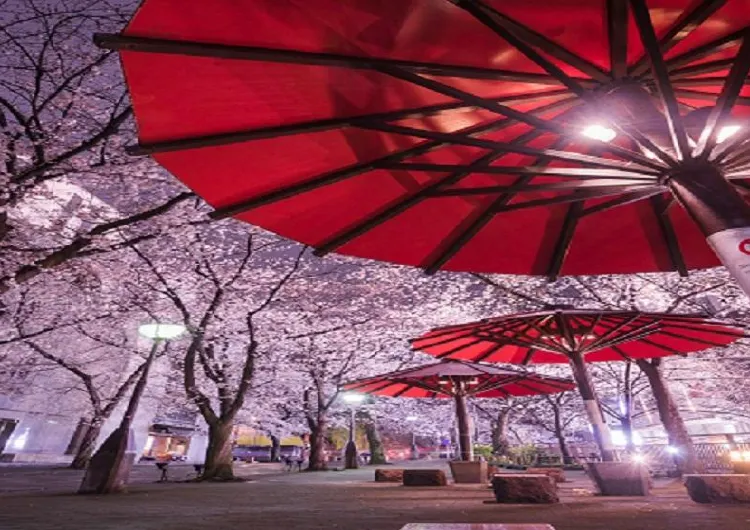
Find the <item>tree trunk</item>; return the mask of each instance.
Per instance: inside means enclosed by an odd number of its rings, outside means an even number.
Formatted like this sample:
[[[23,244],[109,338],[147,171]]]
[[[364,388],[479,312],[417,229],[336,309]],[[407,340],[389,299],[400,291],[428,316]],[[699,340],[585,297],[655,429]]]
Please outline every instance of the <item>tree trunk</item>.
[[[673,396],[666,382],[660,369],[661,359],[655,359],[652,361],[638,360],[638,366],[646,374],[656,402],[660,419],[667,433],[669,444],[677,450],[675,457],[675,464],[679,474],[694,473],[700,471],[692,442]]]
[[[498,414],[495,422],[493,422],[492,429],[492,440],[493,454],[500,456],[507,456],[509,451],[510,443],[507,436],[509,419],[511,410],[509,409],[502,409]]]
[[[233,420],[226,420],[217,421],[209,425],[209,439],[205,457],[204,470],[200,478],[202,480],[227,481],[235,479],[233,472],[232,435],[233,429]]]
[[[72,469],[84,469],[87,467],[96,447],[96,442],[100,434],[102,423],[98,420],[94,420],[89,424],[84,426],[84,431],[79,441],[75,450],[75,455],[69,467]]]
[[[370,457],[369,464],[374,465],[381,465],[387,463],[384,447],[380,434],[374,419],[368,417],[364,425],[370,453]]]
[[[310,451],[307,471],[323,471],[327,470],[327,465],[324,448],[325,448],[325,431],[327,426],[325,420],[319,417],[313,429],[311,429],[310,438]]]
[[[272,444],[271,449],[271,462],[278,462],[281,460],[280,451],[280,439],[276,436],[272,434],[268,434]]]
[[[564,428],[561,419],[560,411],[559,407],[554,407],[554,434],[557,440],[561,452],[562,460],[564,464],[572,463],[572,460],[569,449],[566,442]]]

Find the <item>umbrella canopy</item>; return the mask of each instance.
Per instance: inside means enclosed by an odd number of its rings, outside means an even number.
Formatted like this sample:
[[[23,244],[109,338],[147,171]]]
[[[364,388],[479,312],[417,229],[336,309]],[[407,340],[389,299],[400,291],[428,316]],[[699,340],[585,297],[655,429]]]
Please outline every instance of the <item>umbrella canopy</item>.
[[[745,192],[750,158],[746,135],[731,121],[748,115],[750,92],[744,85],[750,64],[750,41],[744,45],[750,14],[745,1],[633,0],[613,3],[603,0],[462,0],[341,1],[335,0],[213,0],[208,8],[205,0],[146,0],[121,35],[97,35],[98,45],[120,51],[138,125],[140,143],[131,152],[151,155],[216,209],[215,217],[233,216],[316,248],[319,254],[335,252],[426,268],[466,271],[546,275],[679,271],[716,266],[719,262],[701,235],[720,229],[700,222],[700,230],[674,201],[691,205],[692,190],[678,187],[682,174],[709,165],[725,176],[717,184],[734,208],[747,209],[734,187]],[[708,210],[729,211],[714,204]]]
[[[389,397],[432,398],[449,398],[461,393],[467,396],[482,398],[503,398],[556,393],[574,389],[575,385],[571,380],[541,375],[517,369],[504,368],[461,361],[446,361],[385,374],[360,380],[345,385],[345,390]]]
[[[613,461],[615,456],[610,433],[602,415],[599,402],[586,362],[603,361],[625,361],[671,355],[681,355],[714,347],[728,345],[745,335],[742,330],[698,316],[662,314],[631,311],[608,311],[557,309],[546,311],[487,319],[467,324],[437,328],[411,342],[414,348],[444,359],[453,359],[523,364],[542,363],[569,363],[585,406],[603,461]]]
[[[393,397],[430,398],[453,398],[455,403],[459,436],[459,445],[462,460],[473,461],[473,446],[471,439],[466,397],[505,398],[513,396],[526,396],[562,392],[573,389],[575,385],[569,380],[535,374],[522,370],[500,368],[462,361],[444,361],[437,363],[385,374],[353,382],[344,386],[344,390]]]
[[[701,316],[677,315],[628,311],[554,310],[492,318],[466,324],[437,328],[412,341],[413,348],[445,359],[521,364],[568,363],[573,352],[580,354],[586,362],[598,362],[632,360],[677,355],[684,356],[689,353],[730,344],[746,335],[742,330]]]

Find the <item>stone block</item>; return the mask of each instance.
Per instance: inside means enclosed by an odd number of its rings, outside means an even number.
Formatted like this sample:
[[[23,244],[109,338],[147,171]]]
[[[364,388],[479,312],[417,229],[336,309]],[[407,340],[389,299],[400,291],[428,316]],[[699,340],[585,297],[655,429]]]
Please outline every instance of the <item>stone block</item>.
[[[497,503],[532,503],[536,504],[543,503],[558,503],[557,484],[551,477],[545,474],[531,475],[533,474],[500,474],[493,476],[492,485]]]
[[[442,470],[434,469],[405,469],[403,473],[403,486],[447,486],[447,480],[445,474]]]
[[[400,483],[404,481],[403,480],[404,469],[387,469],[379,468],[375,470],[375,482],[396,482]]]
[[[563,468],[549,467],[545,467],[541,468],[527,468],[526,473],[531,474],[545,474],[549,476],[557,483],[562,483],[566,482],[565,474]]]
[[[452,461],[450,464],[451,473],[455,483],[472,483],[476,484],[481,483],[486,483],[487,479],[487,465],[486,461]]]
[[[694,502],[705,504],[721,504],[750,503],[750,475],[738,474],[696,475],[684,475],[684,482],[690,497]]]

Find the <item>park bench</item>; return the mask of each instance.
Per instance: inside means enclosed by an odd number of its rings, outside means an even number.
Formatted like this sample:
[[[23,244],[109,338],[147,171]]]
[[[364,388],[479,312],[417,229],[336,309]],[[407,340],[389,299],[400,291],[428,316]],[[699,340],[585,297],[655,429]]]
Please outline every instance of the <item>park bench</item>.
[[[444,471],[437,469],[405,469],[403,472],[403,477],[402,482],[404,486],[447,486],[447,481]]]
[[[738,474],[693,474],[684,476],[684,483],[691,499],[696,502],[706,504],[750,503],[750,475]]]
[[[530,503],[541,504],[558,503],[557,484],[552,477],[546,474],[507,473],[494,475],[492,479],[492,486],[497,503]]]

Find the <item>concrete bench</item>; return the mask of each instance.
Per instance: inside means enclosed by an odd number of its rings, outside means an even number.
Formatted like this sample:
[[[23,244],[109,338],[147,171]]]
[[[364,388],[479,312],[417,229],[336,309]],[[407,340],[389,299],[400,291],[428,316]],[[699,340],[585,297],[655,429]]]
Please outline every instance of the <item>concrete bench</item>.
[[[497,503],[558,503],[557,484],[552,477],[546,474],[529,474],[523,473],[509,474],[497,474],[493,476],[492,485]]]
[[[527,474],[545,474],[551,477],[554,481],[558,483],[562,483],[566,482],[564,471],[562,468],[549,467],[545,468],[544,467],[540,468],[527,468],[526,471]]]
[[[489,524],[449,523],[411,523],[401,527],[401,530],[555,530],[555,527],[547,524],[501,524],[493,523]]]
[[[379,468],[375,470],[375,482],[395,482],[402,483],[403,479],[404,469],[385,469]]]
[[[698,503],[711,504],[750,503],[750,475],[732,474],[719,474],[713,475],[696,474],[684,476],[684,483],[691,499]]]
[[[447,481],[444,471],[437,469],[405,469],[403,472],[403,477],[402,481],[404,486],[447,486]]]

